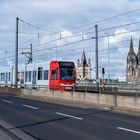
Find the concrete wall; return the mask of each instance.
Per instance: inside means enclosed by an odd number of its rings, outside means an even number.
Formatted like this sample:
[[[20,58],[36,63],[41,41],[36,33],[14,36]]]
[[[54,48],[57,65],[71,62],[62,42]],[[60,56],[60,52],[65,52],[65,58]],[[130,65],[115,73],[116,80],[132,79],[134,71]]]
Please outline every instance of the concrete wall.
[[[140,109],[140,97],[134,96],[127,96],[113,95],[97,93],[90,93],[78,92],[74,92],[56,91],[51,91],[35,89],[22,89],[16,88],[4,87],[0,87],[0,92],[5,93],[10,93],[18,95],[22,95],[31,96],[35,98],[41,98],[45,100],[48,99],[58,100],[63,102],[64,101],[80,103],[87,103],[91,104],[102,105],[112,107],[124,107],[132,109]]]
[[[137,108],[135,109],[140,109],[140,97],[136,97],[135,95],[135,97],[127,96],[117,96],[117,105],[118,107],[122,107],[135,108],[133,109]]]
[[[6,87],[0,87],[0,92],[5,93],[7,93],[19,95],[21,94],[21,89],[20,88],[16,88]]]
[[[117,107],[124,107],[132,109],[140,109],[140,97],[127,96],[113,95],[97,93],[89,93],[77,92],[73,92],[55,91],[49,91],[33,89],[34,90],[22,89],[21,92],[22,95],[27,95],[34,96],[45,99],[51,98],[49,99],[61,100],[63,102],[64,100],[70,102],[85,103],[101,105],[112,107],[116,106]]]

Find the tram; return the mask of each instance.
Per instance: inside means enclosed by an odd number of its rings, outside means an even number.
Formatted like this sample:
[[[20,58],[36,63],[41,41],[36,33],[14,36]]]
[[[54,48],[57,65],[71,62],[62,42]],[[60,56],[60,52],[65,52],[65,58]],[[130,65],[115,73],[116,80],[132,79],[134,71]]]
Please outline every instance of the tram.
[[[49,62],[36,63],[32,64],[19,65],[18,70],[18,87],[41,87],[46,87],[51,90],[72,90],[75,85],[76,77],[75,66],[74,62],[68,61],[51,61]],[[14,85],[15,80],[15,70],[14,66],[10,67],[4,67],[0,69],[0,84],[3,85],[11,86]]]
[[[50,75],[49,84],[49,88],[52,89],[61,90],[59,89],[68,90],[72,90],[73,86],[74,88],[76,78],[75,69],[74,63],[72,62],[56,61],[51,61],[50,66]]]

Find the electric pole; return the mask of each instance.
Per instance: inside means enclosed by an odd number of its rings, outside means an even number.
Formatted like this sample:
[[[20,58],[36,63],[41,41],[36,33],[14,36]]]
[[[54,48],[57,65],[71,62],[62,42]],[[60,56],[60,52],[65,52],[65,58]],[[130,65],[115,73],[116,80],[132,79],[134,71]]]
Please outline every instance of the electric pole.
[[[30,45],[31,49],[30,60],[31,64],[33,59],[32,56],[33,56],[32,53],[32,42]]]
[[[96,90],[99,91],[99,85],[98,81],[99,83],[98,79],[99,80],[98,67],[98,25],[95,25],[95,40],[96,52],[95,50],[96,54],[95,56],[96,64],[95,68],[96,66]]]
[[[17,86],[18,72],[18,25],[19,19],[17,16],[16,21],[16,41],[15,45],[16,43],[15,48],[15,84],[14,82],[16,88],[18,85]]]
[[[20,54],[24,54],[28,59],[28,64],[33,62],[31,61],[33,60],[32,57],[32,44],[30,44],[30,53],[29,51],[27,52],[23,52]]]

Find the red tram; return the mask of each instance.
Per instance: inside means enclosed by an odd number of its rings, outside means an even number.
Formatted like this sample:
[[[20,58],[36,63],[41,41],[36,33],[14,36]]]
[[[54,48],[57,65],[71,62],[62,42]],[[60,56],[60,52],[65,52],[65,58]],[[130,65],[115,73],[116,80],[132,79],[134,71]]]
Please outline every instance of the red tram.
[[[52,90],[72,90],[75,84],[76,78],[75,66],[74,62],[58,61],[51,61],[50,64],[49,80],[49,89]]]

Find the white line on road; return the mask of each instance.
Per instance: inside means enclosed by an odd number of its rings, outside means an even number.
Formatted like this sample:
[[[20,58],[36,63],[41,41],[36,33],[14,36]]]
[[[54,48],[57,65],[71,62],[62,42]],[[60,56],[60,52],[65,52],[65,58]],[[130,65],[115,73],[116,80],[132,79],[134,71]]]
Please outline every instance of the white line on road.
[[[104,110],[112,110],[110,108],[106,107],[105,106]]]
[[[117,127],[117,129],[118,129],[130,132],[138,134],[140,134],[140,132],[138,131],[133,130],[121,127]]]
[[[70,115],[58,112],[56,112],[56,114],[69,117],[72,118],[82,120],[84,118],[77,117]]]
[[[6,100],[1,100],[4,102],[9,103],[14,103],[12,101]]]
[[[29,108],[38,110],[36,109],[40,109],[39,108],[32,106],[24,104],[23,105],[23,106]]]

